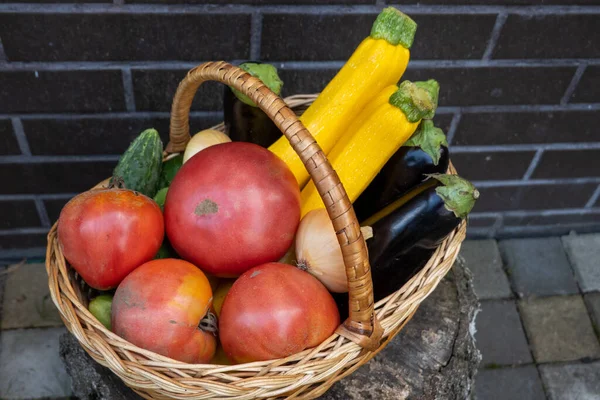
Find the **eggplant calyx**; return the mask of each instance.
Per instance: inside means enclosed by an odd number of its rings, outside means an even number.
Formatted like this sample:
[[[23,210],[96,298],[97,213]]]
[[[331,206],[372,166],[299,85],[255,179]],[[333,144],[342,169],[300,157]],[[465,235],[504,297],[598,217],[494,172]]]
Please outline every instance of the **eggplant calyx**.
[[[427,176],[437,180],[444,185],[436,188],[436,193],[444,202],[447,209],[455,214],[457,218],[465,219],[472,209],[476,201],[480,195],[479,191],[468,181],[456,175],[444,174],[428,174]]]
[[[403,146],[408,147],[419,147],[432,158],[434,165],[438,165],[441,156],[440,151],[441,146],[448,147],[447,139],[442,129],[435,127],[433,122],[430,120],[422,120],[416,131]]]
[[[412,123],[416,123],[423,119],[432,119],[435,114],[439,95],[439,85],[437,81],[431,79],[427,81],[412,82],[410,81],[403,81],[399,86],[397,91],[390,96],[389,103],[398,108],[404,113],[408,121]]]
[[[279,95],[284,82],[278,77],[277,70],[272,64],[252,63],[248,62],[240,65],[239,67],[250,74],[250,75],[259,79],[272,91],[276,94]],[[248,96],[233,88],[231,88],[232,91],[237,98],[244,103],[253,107],[258,107]]]

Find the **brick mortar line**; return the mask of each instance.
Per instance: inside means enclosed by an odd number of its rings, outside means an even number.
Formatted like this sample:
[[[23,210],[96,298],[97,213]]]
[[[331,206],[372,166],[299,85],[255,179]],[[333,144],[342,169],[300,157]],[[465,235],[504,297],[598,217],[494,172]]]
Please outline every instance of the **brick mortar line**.
[[[494,237],[498,231],[498,230],[502,228],[504,223],[504,216],[501,214],[499,214],[491,227],[492,229],[491,233],[492,237]]]
[[[0,60],[0,71],[11,70],[44,70],[48,71],[77,70],[118,70],[125,68],[140,70],[175,69],[190,69],[204,62],[200,60],[196,61],[154,61],[150,60],[128,61],[17,61],[11,62]],[[579,59],[561,58],[550,58],[546,59],[493,59],[489,60],[477,59],[459,59],[455,60],[439,59],[421,59],[411,60],[408,69],[429,68],[437,69],[452,68],[520,68],[567,67],[577,67],[583,65],[600,65],[600,58],[583,58]],[[264,60],[279,68],[292,70],[331,69],[340,69],[344,64],[346,60],[334,60],[330,61],[318,60],[308,61],[288,60]],[[240,60],[231,60],[232,63]]]
[[[468,214],[470,220],[471,219],[476,219],[474,220],[487,218],[496,219],[499,215],[499,213],[485,212],[472,212]]]
[[[437,108],[436,113],[441,114],[446,114],[458,112],[464,113],[495,113],[502,112],[506,113],[511,112],[545,112],[568,111],[596,111],[600,110],[600,103],[580,103],[578,104],[556,105],[552,104],[544,105],[532,105],[528,104],[512,105],[488,105],[466,106],[441,106]]]
[[[136,110],[135,97],[134,92],[134,88],[132,76],[130,68],[123,68],[121,72],[122,74],[122,79],[124,99],[125,104],[128,112],[135,112]]]
[[[262,32],[262,14],[258,12],[253,12],[251,19],[251,24],[250,47],[250,60],[259,60],[261,52]]]
[[[19,148],[23,156],[30,156],[32,155],[28,141],[23,129],[22,121],[17,117],[12,117],[11,122],[12,126],[14,135],[17,141]]]
[[[447,141],[449,145],[451,145],[453,141],[458,126],[462,117],[462,113],[458,112],[453,115],[450,125],[450,126],[446,135]]]
[[[512,180],[478,181],[472,181],[473,185],[479,188],[508,187],[538,186],[553,185],[558,185],[573,184],[577,185],[593,183],[600,183],[600,176],[595,177],[564,178],[545,179],[523,180]]]
[[[600,142],[580,142],[578,143],[571,143],[523,144],[491,145],[458,145],[452,147],[452,154],[488,152],[514,152],[533,151],[544,150],[548,151],[555,150],[596,150],[600,149]]]
[[[6,3],[0,5],[0,13],[72,13],[76,14],[89,13],[103,14],[107,13],[167,13],[174,14],[197,13],[223,14],[232,13],[250,13],[258,11],[267,14],[338,14],[341,10],[346,14],[377,14],[381,9],[380,5],[278,5],[239,5],[229,4],[225,5],[207,4],[171,4],[167,5],[155,4],[127,4],[123,5],[107,4],[34,4]],[[466,14],[470,15],[507,13],[519,15],[533,15],[596,14],[600,13],[600,6],[569,5],[517,6],[498,5],[494,6],[484,5],[395,5],[393,6],[410,15],[445,14]]]
[[[124,111],[122,112],[109,112],[87,113],[79,113],[75,114],[67,112],[63,113],[39,113],[23,114],[19,113],[13,114],[0,114],[0,118],[18,118],[22,120],[50,119],[57,120],[77,120],[87,118],[85,119],[130,118],[153,118],[170,117],[170,111],[138,111],[134,112]],[[222,117],[222,111],[191,111],[189,115],[192,117]]]
[[[0,156],[0,164],[23,164],[46,163],[78,162],[91,162],[114,161],[118,161],[120,155],[98,155],[58,156],[50,156],[46,155],[40,156]]]
[[[541,159],[544,152],[544,149],[538,149],[534,155],[534,156],[531,161],[529,166],[521,179],[526,180],[526,181],[530,179],[533,173],[537,167]]]
[[[51,225],[50,219],[46,208],[45,205],[42,200],[39,196],[35,196],[34,199],[35,204],[42,227],[49,229],[50,229]]]
[[[594,192],[588,201],[585,206],[585,208],[591,209],[598,200],[600,197],[600,185],[599,185]]]
[[[559,103],[563,105],[568,104],[571,97],[575,91],[584,73],[587,66],[584,64],[579,65],[575,72],[573,77]]]
[[[600,111],[600,103],[583,103],[581,104],[553,105],[497,105],[475,106],[442,106],[437,108],[436,113],[440,115],[456,114],[495,113],[529,113],[563,112]],[[0,118],[20,118],[25,120],[34,119],[46,119],[50,118],[54,119],[75,120],[82,118],[98,118],[167,117],[170,115],[169,111],[142,111],[133,112],[129,111],[122,111],[118,112],[110,111],[90,113],[91,112],[72,112],[66,111],[61,113],[51,112],[47,113],[39,112],[26,113],[20,112],[4,114],[0,112]],[[190,112],[190,117],[218,117],[222,116],[222,110],[214,111],[194,111]]]
[[[596,65],[600,63],[600,59],[579,59],[561,58],[531,59],[523,58],[521,59],[459,59],[455,60],[439,59],[421,59],[411,60],[408,69],[433,68],[437,69],[452,68],[536,68],[559,67],[576,67],[583,63],[592,65]]]
[[[29,258],[39,258],[37,257],[45,258],[46,251],[46,247],[29,247],[31,248],[11,249],[0,250],[0,262],[8,263],[10,264]]]
[[[492,54],[495,49],[503,27],[507,19],[507,13],[500,13],[497,17],[489,39],[484,53],[482,57],[483,60],[491,60]]]
[[[11,201],[30,200],[34,200],[38,198],[43,201],[44,200],[48,200],[69,199],[78,194],[76,193],[61,193],[57,194],[30,194],[26,195],[20,194],[0,194],[0,201]]]
[[[570,231],[585,230],[582,234],[587,233],[596,233],[600,227],[600,223],[588,222],[590,223],[581,222],[576,223],[556,224],[522,226],[505,226],[494,235],[499,240],[516,238],[526,236],[555,237],[568,235]],[[552,232],[559,229],[560,233]]]
[[[4,62],[8,61],[7,58],[2,41],[1,36],[0,39],[0,62]]]
[[[482,218],[485,217],[495,217],[499,216],[514,217],[541,216],[558,216],[577,215],[600,214],[600,207],[588,208],[581,207],[579,208],[553,209],[539,210],[519,210],[501,211],[479,212],[470,213],[470,216],[474,216]]]
[[[7,236],[15,234],[21,234],[19,235],[30,234],[34,234],[47,233],[49,229],[50,228],[42,227],[36,227],[34,228],[22,228],[4,229],[0,229],[0,236]]]
[[[473,227],[467,228],[467,239],[473,238],[474,237],[479,238],[492,239],[494,236],[493,228],[491,226],[489,227]]]

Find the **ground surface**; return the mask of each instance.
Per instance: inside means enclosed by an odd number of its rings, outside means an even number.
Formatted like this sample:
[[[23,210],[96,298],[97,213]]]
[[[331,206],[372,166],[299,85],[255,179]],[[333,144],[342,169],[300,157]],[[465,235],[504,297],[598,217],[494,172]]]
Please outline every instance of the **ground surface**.
[[[476,341],[482,357],[473,395],[476,400],[494,400],[499,399],[600,400],[600,344],[599,340],[600,310],[600,234],[555,238],[465,242],[461,255],[473,274],[475,291],[480,299],[482,310],[476,318]],[[0,269],[0,321],[2,332],[0,339],[0,399],[17,399],[68,398],[72,395],[71,382],[58,356],[59,336],[65,331],[48,297],[43,264],[27,264],[16,268],[8,266]]]

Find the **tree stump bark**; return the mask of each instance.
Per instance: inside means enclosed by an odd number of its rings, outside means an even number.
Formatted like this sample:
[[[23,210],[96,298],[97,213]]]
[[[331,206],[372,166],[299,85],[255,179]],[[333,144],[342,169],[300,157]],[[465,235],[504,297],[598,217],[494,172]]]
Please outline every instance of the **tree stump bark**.
[[[336,384],[320,400],[395,400],[399,399],[424,400],[460,400],[468,398],[472,388],[476,371],[481,358],[474,341],[474,321],[479,305],[473,290],[470,272],[459,261],[431,295],[422,303],[414,317],[406,326],[376,357],[349,376]],[[73,395],[80,399],[136,400],[141,399],[107,369],[96,363],[80,346],[74,337],[67,333],[61,337],[60,354],[73,381]]]

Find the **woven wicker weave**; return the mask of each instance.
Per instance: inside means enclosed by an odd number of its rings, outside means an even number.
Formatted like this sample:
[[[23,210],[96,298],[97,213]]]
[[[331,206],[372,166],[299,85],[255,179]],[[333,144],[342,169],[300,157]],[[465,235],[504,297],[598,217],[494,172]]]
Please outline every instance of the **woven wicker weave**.
[[[188,121],[190,104],[198,88],[204,81],[215,80],[234,87],[247,95],[267,113],[290,141],[315,181],[334,224],[343,253],[349,282],[350,316],[334,334],[317,347],[283,359],[227,366],[204,364],[193,365],[179,362],[137,347],[104,328],[86,309],[88,300],[74,272],[65,261],[56,233],[56,223],[49,233],[46,262],[51,296],[67,328],[94,359],[114,372],[130,387],[146,399],[273,399],[286,398],[311,399],[322,395],[333,383],[350,374],[380,351],[402,328],[411,318],[422,301],[429,295],[452,266],[465,237],[466,223],[462,223],[440,246],[424,268],[398,291],[374,304],[370,271],[366,249],[353,209],[337,176],[314,140],[289,107],[300,108],[311,103],[316,96],[300,95],[287,98],[285,102],[273,93],[260,81],[238,68],[223,62],[203,64],[191,70],[179,86],[173,102],[170,139],[165,155],[182,151],[190,138]],[[449,173],[455,172],[451,165]],[[96,186],[107,185],[105,181]]]

